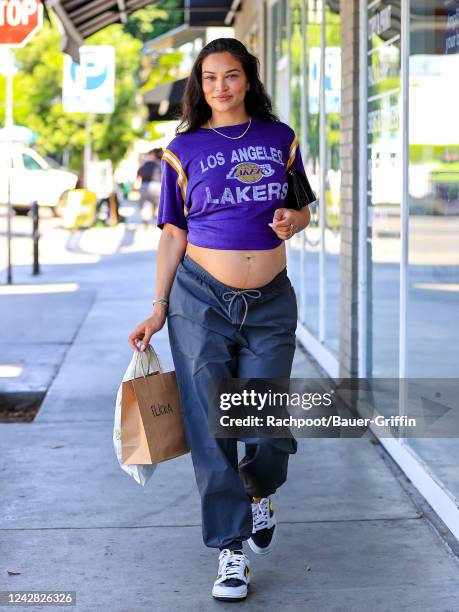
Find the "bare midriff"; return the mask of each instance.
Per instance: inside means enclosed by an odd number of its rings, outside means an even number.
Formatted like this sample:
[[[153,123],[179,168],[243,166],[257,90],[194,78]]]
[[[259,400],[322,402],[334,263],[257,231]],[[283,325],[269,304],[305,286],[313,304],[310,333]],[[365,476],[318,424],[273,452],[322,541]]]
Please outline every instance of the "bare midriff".
[[[201,247],[188,243],[187,245],[186,254],[215,278],[224,284],[243,289],[258,288],[267,284],[286,267],[286,255],[284,242],[274,249],[264,250],[230,250],[212,249]]]

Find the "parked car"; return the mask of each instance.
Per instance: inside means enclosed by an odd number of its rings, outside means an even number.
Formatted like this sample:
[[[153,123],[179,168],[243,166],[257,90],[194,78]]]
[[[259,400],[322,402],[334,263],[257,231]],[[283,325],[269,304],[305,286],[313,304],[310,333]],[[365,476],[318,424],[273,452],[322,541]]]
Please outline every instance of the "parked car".
[[[32,201],[37,200],[39,206],[49,207],[57,216],[57,208],[60,200],[69,189],[75,188],[77,181],[78,175],[61,167],[53,160],[46,159],[40,155],[33,149],[20,144],[13,144],[11,179],[11,199],[13,209],[19,214],[27,213],[30,209]],[[6,204],[8,195],[8,160],[6,144],[0,142],[0,203]]]

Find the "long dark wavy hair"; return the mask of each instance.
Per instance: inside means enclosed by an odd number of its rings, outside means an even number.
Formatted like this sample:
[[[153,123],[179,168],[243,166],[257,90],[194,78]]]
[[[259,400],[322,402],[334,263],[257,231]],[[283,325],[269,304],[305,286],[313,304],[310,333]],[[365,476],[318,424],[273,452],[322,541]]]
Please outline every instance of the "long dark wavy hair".
[[[187,81],[182,102],[181,121],[176,130],[176,134],[188,133],[197,129],[211,117],[212,111],[205,99],[202,87],[202,62],[209,55],[215,53],[228,52],[241,63],[250,85],[249,89],[246,93],[244,101],[247,115],[269,121],[279,121],[277,115],[273,113],[271,100],[265,90],[264,86],[259,77],[259,61],[257,57],[249,52],[242,42],[234,38],[218,38],[208,43],[200,52],[194,63]]]

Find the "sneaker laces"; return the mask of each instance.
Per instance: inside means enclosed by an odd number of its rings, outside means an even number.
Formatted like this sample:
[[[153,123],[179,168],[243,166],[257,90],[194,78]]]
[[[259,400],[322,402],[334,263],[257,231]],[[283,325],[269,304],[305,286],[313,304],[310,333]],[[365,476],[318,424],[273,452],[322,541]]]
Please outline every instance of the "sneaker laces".
[[[252,503],[253,527],[253,531],[256,532],[263,529],[267,529],[269,524],[269,498],[263,498],[258,502]]]
[[[221,581],[234,578],[244,581],[246,580],[244,573],[246,562],[245,555],[242,553],[238,553],[225,548],[219,555],[219,568],[218,573],[221,577]]]

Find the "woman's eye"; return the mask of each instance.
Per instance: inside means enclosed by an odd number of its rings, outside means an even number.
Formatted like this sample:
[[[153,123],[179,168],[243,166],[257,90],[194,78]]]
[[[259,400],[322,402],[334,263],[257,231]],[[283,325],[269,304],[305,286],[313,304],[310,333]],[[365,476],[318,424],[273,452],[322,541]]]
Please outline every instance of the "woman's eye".
[[[216,78],[212,76],[207,76],[203,78],[206,80],[213,80]],[[227,78],[232,79],[236,78],[239,76],[237,75],[228,75]]]

